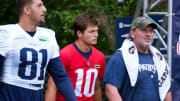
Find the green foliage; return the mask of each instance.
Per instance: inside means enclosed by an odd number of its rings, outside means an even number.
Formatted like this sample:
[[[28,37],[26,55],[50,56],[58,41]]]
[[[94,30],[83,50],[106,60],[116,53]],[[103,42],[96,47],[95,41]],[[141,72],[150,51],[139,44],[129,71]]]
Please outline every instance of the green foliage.
[[[0,24],[1,24],[16,23],[18,20],[18,18],[16,10],[15,0],[0,0]]]
[[[47,18],[47,22],[45,26],[50,28],[56,31],[56,35],[58,42],[62,48],[66,45],[73,42],[75,34],[72,29],[72,25],[74,17],[78,15],[79,13],[84,12],[88,12],[92,14],[98,18],[101,16],[102,12],[107,15],[108,19],[107,17],[108,22],[111,26],[113,30],[114,33],[115,31],[115,18],[118,17],[129,16],[133,15],[134,11],[131,9],[135,9],[135,6],[137,2],[136,0],[127,0],[125,3],[121,4],[117,3],[117,1],[115,0],[69,0],[62,0],[64,1],[56,0],[47,1],[49,0],[45,1],[46,6],[48,9]],[[109,37],[104,34],[105,33],[101,27],[100,26],[98,43],[95,47],[99,49],[104,53],[106,54],[110,54],[114,52],[115,50],[115,45],[110,44],[110,43],[107,37]]]
[[[52,29],[56,32],[56,37],[58,41],[58,42],[61,46],[62,47],[63,47],[68,44],[73,42],[74,40],[74,36],[75,36],[73,32],[72,27],[73,20],[76,15],[73,14],[73,13],[65,11],[61,11],[55,10],[50,12],[49,13],[51,14],[47,14],[47,20],[48,18],[46,25],[48,27]]]
[[[111,30],[114,34],[115,36],[115,18],[117,17],[132,16],[134,12],[135,7],[137,3],[137,0],[127,0],[123,3],[119,3],[118,4],[116,0],[44,0],[44,3],[48,10],[47,14],[46,15],[46,22],[43,26],[47,27],[54,30],[56,32],[56,36],[57,40],[61,47],[62,48],[66,45],[70,43],[74,42],[75,33],[74,32],[72,28],[72,25],[74,17],[83,12],[88,12],[92,14],[96,17],[100,19],[100,17],[107,17],[108,24],[111,25]],[[2,24],[17,23],[18,19],[18,16],[15,8],[15,0],[1,0],[0,3],[0,16],[1,22],[0,21],[1,26]],[[98,43],[95,47],[102,51],[103,53],[108,54],[112,54],[115,50],[115,44],[111,45],[111,40],[109,40],[107,35],[105,35],[105,32],[101,26],[100,26]]]

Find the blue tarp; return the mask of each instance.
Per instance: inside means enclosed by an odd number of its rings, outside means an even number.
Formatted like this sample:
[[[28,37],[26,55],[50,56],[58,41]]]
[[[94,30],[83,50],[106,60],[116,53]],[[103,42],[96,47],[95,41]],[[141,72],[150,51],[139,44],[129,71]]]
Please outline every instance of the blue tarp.
[[[173,0],[173,13],[176,14],[172,16],[172,67],[171,71],[172,75],[172,87],[171,85],[172,93],[173,101],[180,101],[180,4],[179,0]]]

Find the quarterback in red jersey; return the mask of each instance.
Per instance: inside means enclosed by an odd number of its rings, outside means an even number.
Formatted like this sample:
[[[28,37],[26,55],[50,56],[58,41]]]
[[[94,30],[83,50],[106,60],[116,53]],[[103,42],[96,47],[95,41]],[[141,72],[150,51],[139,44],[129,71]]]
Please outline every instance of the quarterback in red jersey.
[[[75,42],[71,44],[68,45],[60,51],[60,54],[62,62],[71,80],[72,84],[74,88],[75,94],[78,100],[79,101],[102,101],[101,83],[100,79],[104,77],[105,62],[105,58],[103,53],[98,50],[92,45],[97,44],[98,32],[98,23],[95,18],[94,18],[90,15],[87,13],[83,13],[81,14],[75,18],[74,23],[74,28],[77,38]],[[45,97],[46,101],[57,101],[64,101],[62,96],[61,95],[57,90],[53,80],[50,76],[49,78]]]

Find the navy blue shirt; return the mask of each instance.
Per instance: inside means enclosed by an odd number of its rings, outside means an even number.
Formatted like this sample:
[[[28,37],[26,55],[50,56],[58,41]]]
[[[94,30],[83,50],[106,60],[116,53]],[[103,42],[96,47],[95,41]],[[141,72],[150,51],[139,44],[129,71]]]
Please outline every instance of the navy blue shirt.
[[[121,98],[122,96],[123,101],[160,101],[158,85],[158,77],[157,73],[156,68],[152,59],[152,56],[149,54],[138,53],[139,59],[139,64],[138,71],[139,69],[137,81],[134,87],[131,87],[130,80],[125,66],[121,51],[116,51],[118,52],[114,53],[108,62],[106,66],[104,80],[105,85],[106,83],[111,84],[117,87],[119,91]]]

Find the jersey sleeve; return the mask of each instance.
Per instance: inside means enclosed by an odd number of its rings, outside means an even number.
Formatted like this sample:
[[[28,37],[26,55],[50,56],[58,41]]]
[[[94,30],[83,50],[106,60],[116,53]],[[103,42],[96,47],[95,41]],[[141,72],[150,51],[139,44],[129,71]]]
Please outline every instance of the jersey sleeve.
[[[125,71],[126,73],[125,65],[123,61],[123,60],[122,56],[121,51],[118,51],[112,55],[106,66],[104,77],[104,83],[107,84],[111,84],[117,87],[117,88],[121,88],[123,81],[125,77]]]
[[[66,55],[65,57],[62,50],[60,51],[59,52],[59,53],[61,57],[62,64],[63,64],[65,69],[67,69],[68,64],[67,59]]]
[[[8,33],[4,28],[3,30],[0,26],[0,55],[4,56],[5,58],[9,50],[9,42]]]
[[[70,62],[67,55],[66,56],[66,52],[63,50],[62,49],[59,53],[61,58],[62,63],[65,69],[67,70],[69,66]]]
[[[52,39],[52,44],[53,46],[51,50],[52,50],[52,58],[55,58],[59,56],[59,50],[60,50],[59,46],[55,37],[55,31],[54,33],[53,31],[54,35]]]
[[[101,65],[100,71],[98,77],[99,78],[104,78],[105,65],[105,59],[104,55],[102,56]]]

